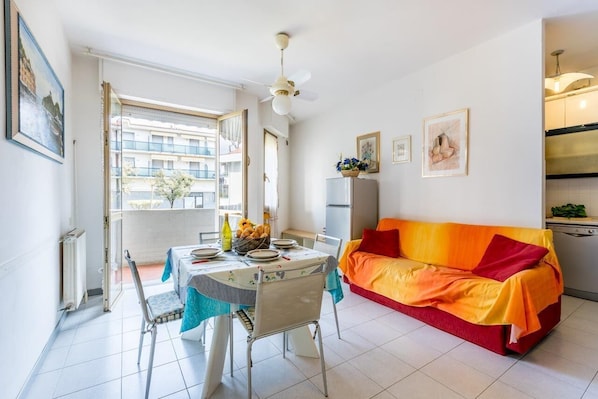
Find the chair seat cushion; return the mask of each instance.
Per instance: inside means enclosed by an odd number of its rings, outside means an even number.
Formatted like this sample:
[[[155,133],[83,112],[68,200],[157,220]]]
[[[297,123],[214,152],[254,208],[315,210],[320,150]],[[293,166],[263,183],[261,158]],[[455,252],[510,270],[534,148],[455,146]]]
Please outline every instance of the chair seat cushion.
[[[184,307],[175,291],[171,291],[151,296],[147,298],[148,306],[151,314],[150,316],[159,324],[174,320],[181,318],[184,311]]]
[[[238,318],[241,322],[243,326],[247,331],[250,335],[253,331],[254,321],[254,316],[255,308],[251,307],[251,308],[242,309],[237,311],[236,313]]]

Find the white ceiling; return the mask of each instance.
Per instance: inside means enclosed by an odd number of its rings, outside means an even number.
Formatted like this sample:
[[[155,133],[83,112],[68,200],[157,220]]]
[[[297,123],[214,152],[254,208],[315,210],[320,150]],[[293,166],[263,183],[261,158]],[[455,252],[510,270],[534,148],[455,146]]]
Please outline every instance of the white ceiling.
[[[291,37],[289,46],[285,52],[285,72],[288,76],[303,69],[311,72],[312,78],[299,88],[319,95],[316,101],[293,100],[292,115],[298,120],[303,120],[359,94],[401,77],[536,19],[548,18],[546,54],[557,48],[565,48],[566,52],[561,58],[561,69],[565,72],[575,69],[581,70],[598,64],[595,59],[587,60],[588,49],[581,44],[590,38],[592,55],[598,55],[598,1],[594,0],[362,0],[306,0],[298,1],[264,0],[173,0],[168,2],[156,0],[53,0],[63,21],[66,34],[73,50],[79,52],[88,47],[95,51],[109,53],[236,82],[261,98],[268,96],[267,87],[252,82],[272,83],[280,72],[280,54],[274,43],[274,34],[285,31]],[[554,64],[548,54],[546,71],[554,71]]]

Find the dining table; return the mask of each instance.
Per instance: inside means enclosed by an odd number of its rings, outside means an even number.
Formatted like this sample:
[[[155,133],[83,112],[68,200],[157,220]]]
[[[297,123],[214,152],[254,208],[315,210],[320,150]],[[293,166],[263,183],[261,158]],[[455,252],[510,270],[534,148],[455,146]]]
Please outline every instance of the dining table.
[[[169,248],[161,281],[166,281],[171,277],[175,290],[186,307],[182,318],[180,331],[183,338],[198,336],[189,332],[198,331],[202,323],[214,317],[214,329],[205,372],[202,398],[209,398],[221,382],[230,331],[228,318],[231,313],[240,308],[254,306],[255,302],[258,270],[275,271],[276,278],[284,279],[289,274],[284,270],[302,267],[313,267],[313,271],[324,269],[327,274],[326,289],[336,304],[344,298],[337,268],[337,259],[326,253],[297,245],[280,249],[271,247],[274,257],[266,259],[239,254],[233,251],[223,252],[219,250],[218,244],[188,245]],[[291,331],[289,335],[295,354],[302,356],[315,357],[320,356],[307,326]],[[192,252],[212,247],[215,252],[214,256],[197,258]]]

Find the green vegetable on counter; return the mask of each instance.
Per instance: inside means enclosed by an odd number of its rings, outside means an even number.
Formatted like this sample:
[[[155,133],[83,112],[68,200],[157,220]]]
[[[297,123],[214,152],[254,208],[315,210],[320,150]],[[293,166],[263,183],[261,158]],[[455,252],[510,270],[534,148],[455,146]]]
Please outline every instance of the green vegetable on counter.
[[[568,203],[568,204],[551,208],[552,213],[554,217],[564,217],[568,218],[581,217],[587,217],[585,207],[584,205],[579,205]]]

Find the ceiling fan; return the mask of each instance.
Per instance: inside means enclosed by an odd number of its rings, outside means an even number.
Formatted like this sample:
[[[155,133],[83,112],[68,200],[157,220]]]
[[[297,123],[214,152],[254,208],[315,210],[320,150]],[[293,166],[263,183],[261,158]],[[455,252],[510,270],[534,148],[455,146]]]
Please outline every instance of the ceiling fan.
[[[291,97],[298,96],[303,93],[296,87],[308,81],[311,77],[311,73],[307,71],[300,71],[287,78],[284,74],[284,51],[288,46],[290,36],[282,31],[275,36],[275,43],[281,54],[281,73],[275,81],[269,88],[271,96],[264,99],[261,102],[272,100],[272,107],[275,113],[282,115],[286,115],[290,112],[291,106]],[[310,100],[315,100],[317,96],[306,95],[303,99]]]

